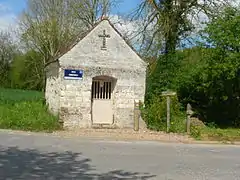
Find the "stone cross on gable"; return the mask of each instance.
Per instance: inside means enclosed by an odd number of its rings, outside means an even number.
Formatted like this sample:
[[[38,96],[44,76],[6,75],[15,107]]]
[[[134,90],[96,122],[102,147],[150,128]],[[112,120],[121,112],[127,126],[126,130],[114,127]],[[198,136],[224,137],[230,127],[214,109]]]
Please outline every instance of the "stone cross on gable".
[[[106,34],[106,30],[103,30],[103,34],[98,36],[102,38],[103,38],[103,44],[101,48],[102,50],[106,50],[107,49],[106,44],[106,38],[110,38],[110,35]]]

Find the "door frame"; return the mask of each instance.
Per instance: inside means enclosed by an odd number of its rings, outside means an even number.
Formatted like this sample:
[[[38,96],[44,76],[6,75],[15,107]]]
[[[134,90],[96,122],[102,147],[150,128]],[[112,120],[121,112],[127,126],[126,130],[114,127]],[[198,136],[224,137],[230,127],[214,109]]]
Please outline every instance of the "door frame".
[[[114,124],[114,96],[115,88],[117,80],[116,78],[109,76],[101,75],[103,76],[96,76],[92,78],[91,89],[91,121],[92,125],[110,125]],[[93,89],[94,85],[93,83],[95,82],[111,82],[111,98],[108,100],[111,102],[112,110],[111,109],[112,113],[112,120],[111,122],[113,123],[94,123],[93,114],[93,106],[94,100],[98,100],[93,97],[94,95],[95,97],[94,93],[96,93]],[[104,101],[105,100],[102,96],[102,100]],[[108,101],[107,98],[106,101]],[[100,101],[100,98],[99,99]]]

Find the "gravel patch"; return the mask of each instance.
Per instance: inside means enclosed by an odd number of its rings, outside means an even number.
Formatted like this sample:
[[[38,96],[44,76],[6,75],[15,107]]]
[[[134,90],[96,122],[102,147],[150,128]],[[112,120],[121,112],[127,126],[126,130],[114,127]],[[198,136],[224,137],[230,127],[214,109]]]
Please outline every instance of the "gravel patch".
[[[142,129],[138,131],[134,131],[133,129],[72,129],[74,130],[69,130],[54,132],[53,134],[58,136],[67,137],[86,137],[101,138],[105,138],[113,140],[148,140],[170,142],[190,142],[194,139],[189,137],[189,136],[172,133],[159,132],[151,131],[146,129]]]
[[[46,136],[54,136],[66,138],[86,137],[87,138],[107,139],[112,140],[133,140],[154,141],[166,142],[185,143],[190,143],[194,142],[194,139],[186,135],[184,135],[173,133],[169,133],[152,131],[147,129],[140,129],[139,131],[135,131],[132,129],[93,129],[89,128],[91,129],[75,129],[60,131],[56,131],[51,133],[37,132],[22,131],[14,130],[7,130],[1,129],[0,132],[6,132],[10,134],[22,134],[31,136],[32,135],[36,135],[40,134]]]

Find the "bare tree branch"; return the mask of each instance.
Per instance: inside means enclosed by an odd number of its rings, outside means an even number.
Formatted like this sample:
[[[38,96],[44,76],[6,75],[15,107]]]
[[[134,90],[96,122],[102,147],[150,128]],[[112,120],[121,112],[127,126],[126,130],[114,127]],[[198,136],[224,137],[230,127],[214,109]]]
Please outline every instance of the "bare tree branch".
[[[150,46],[156,45],[160,48],[162,44],[165,44],[165,52],[175,51],[182,38],[186,38],[196,27],[195,22],[193,21],[199,20],[199,13],[204,14],[209,18],[213,17],[223,7],[230,4],[232,2],[229,0],[201,0],[203,1],[195,0],[143,0],[136,11],[132,15],[132,21],[137,19],[141,19],[144,24],[139,32],[142,33],[143,44],[147,44]],[[150,35],[145,35],[150,32],[145,29],[149,28],[153,30]],[[149,40],[145,38],[150,36],[152,36],[153,40],[149,41]],[[157,40],[159,41],[159,45],[151,43]],[[146,49],[152,49],[145,45]],[[159,24],[156,26],[153,24]]]

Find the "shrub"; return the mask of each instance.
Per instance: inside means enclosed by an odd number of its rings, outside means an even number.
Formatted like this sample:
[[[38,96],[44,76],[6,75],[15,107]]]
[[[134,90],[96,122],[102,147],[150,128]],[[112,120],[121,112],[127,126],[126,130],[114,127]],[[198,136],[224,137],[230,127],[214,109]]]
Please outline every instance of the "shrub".
[[[142,108],[142,116],[144,119],[149,129],[159,131],[166,131],[167,120],[166,115],[167,117],[166,97],[162,97],[154,96],[148,104],[146,104],[146,107]],[[175,132],[180,133],[185,131],[184,119],[184,115],[185,114],[180,111],[180,105],[178,101],[177,97],[172,97],[171,100],[171,125],[170,132]]]
[[[198,140],[201,140],[202,136],[201,138],[202,134],[203,128],[199,126],[191,126],[190,131],[190,135],[194,138]]]

